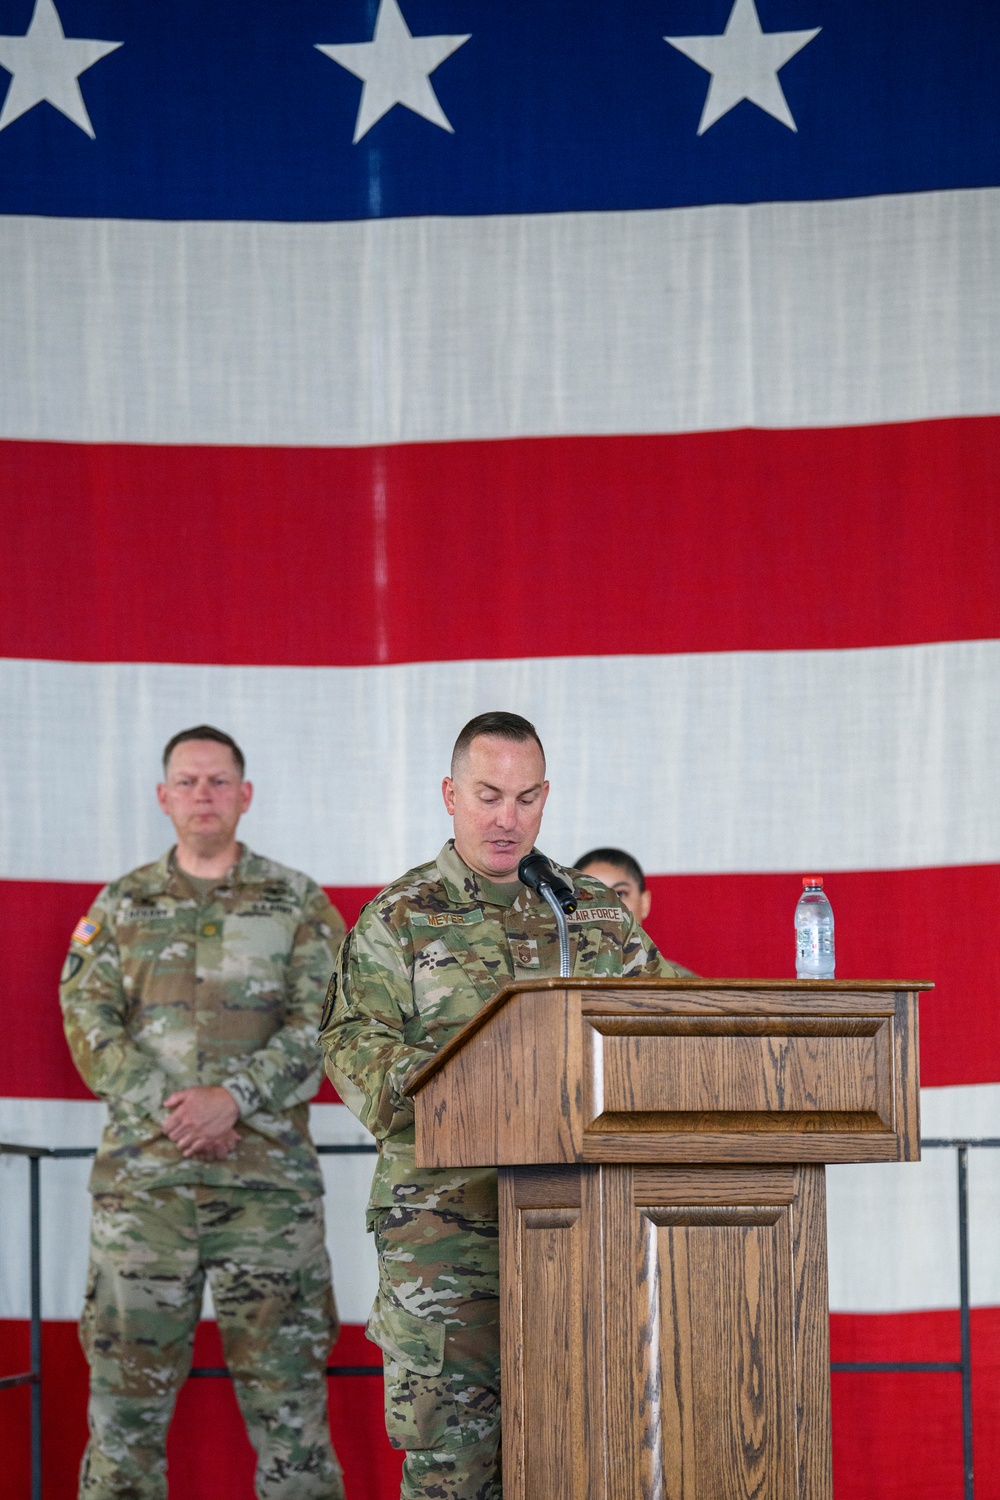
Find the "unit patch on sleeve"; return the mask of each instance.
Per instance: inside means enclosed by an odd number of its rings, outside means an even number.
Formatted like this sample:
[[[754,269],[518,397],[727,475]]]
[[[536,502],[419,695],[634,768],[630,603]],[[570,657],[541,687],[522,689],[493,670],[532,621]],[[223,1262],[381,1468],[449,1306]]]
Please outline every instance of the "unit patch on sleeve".
[[[72,940],[84,946],[89,945],[101,929],[101,924],[93,922],[85,918],[81,918],[74,929],[72,935]]]
[[[69,952],[66,958],[61,972],[60,983],[67,984],[76,976],[83,967],[85,960],[79,953]]]

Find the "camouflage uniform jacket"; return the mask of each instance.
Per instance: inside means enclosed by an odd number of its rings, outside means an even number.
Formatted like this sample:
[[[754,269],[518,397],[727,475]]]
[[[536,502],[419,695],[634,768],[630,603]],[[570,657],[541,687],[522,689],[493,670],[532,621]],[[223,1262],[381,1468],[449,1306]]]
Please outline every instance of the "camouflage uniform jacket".
[[[323,996],[345,926],[323,891],[304,875],[241,848],[239,863],[201,903],[171,853],[105,887],[75,931],[60,983],[65,1030],[75,1063],[88,1086],[109,1104],[109,1120],[91,1175],[91,1192],[194,1184],[323,1192],[318,1162],[308,1129],[308,1101],[316,1091],[321,1063],[316,1040]],[[239,1144],[231,1156],[216,1163],[184,1158],[163,1131],[164,1101],[174,1090],[197,1085],[225,1085],[237,1102]]]
[[[496,1174],[492,1169],[417,1169],[414,1159],[413,1103],[400,1092],[407,1075],[435,1052],[508,981],[559,974],[558,933],[550,908],[525,886],[509,908],[490,903],[477,878],[449,842],[436,859],[409,872],[367,904],[346,940],[329,991],[321,1036],[328,1074],[341,1097],[378,1141],[379,1153],[369,1204],[369,1223],[376,1210],[404,1204],[457,1213],[468,1220],[497,1217]],[[579,976],[670,976],[688,973],[662,957],[616,894],[590,876],[568,871],[581,899],[570,921],[572,973]]]

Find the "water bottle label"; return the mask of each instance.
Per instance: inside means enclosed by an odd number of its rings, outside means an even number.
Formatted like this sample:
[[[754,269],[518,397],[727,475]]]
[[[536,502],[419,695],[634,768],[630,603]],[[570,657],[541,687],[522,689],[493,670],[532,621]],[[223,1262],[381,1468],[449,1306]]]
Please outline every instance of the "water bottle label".
[[[797,957],[803,961],[817,961],[821,955],[821,933],[819,928],[815,926],[805,926],[799,928],[797,934]],[[829,948],[829,942],[825,947]]]

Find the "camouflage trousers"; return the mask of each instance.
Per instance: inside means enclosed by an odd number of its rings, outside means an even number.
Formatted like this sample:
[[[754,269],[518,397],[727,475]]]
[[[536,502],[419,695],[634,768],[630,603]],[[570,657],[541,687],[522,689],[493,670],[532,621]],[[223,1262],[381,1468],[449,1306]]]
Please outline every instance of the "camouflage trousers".
[[[325,1365],[338,1325],[324,1237],[321,1200],[278,1190],[183,1186],[171,1189],[94,1194],[86,1300],[80,1326],[81,1341],[90,1366],[89,1440],[81,1468],[79,1500],[162,1500],[166,1495],[166,1437],[177,1394],[190,1369],[194,1334],[200,1314],[205,1276],[209,1280],[225,1356],[257,1462],[254,1490],[261,1500],[343,1500],[343,1484],[329,1435]]]
[[[379,1263],[379,1292],[366,1332],[384,1353],[386,1426],[391,1445],[406,1451],[400,1500],[500,1500],[500,1365],[497,1225],[417,1208],[397,1207],[371,1215]]]

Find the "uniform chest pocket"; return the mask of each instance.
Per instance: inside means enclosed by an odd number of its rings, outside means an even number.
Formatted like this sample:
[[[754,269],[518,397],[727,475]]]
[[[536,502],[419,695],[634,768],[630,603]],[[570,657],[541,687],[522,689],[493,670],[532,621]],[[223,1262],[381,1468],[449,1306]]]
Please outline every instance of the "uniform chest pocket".
[[[500,950],[493,944],[493,954],[488,951],[485,944],[471,945],[462,927],[449,926],[417,949],[414,962],[414,982],[418,995],[422,992],[437,999],[443,999],[449,989],[468,992],[470,985],[481,1000],[490,999],[511,973]]]
[[[506,944],[502,946],[488,937],[482,937],[476,945],[471,942],[466,928],[452,927],[445,930],[444,941],[470,980],[480,998],[484,1000],[492,998],[506,981],[513,977],[513,970]]]
[[[260,913],[246,914],[237,912],[227,914],[221,928],[225,963],[233,963],[237,966],[245,964],[267,967],[274,965],[283,969],[292,947],[293,933],[291,925],[279,916]]]

